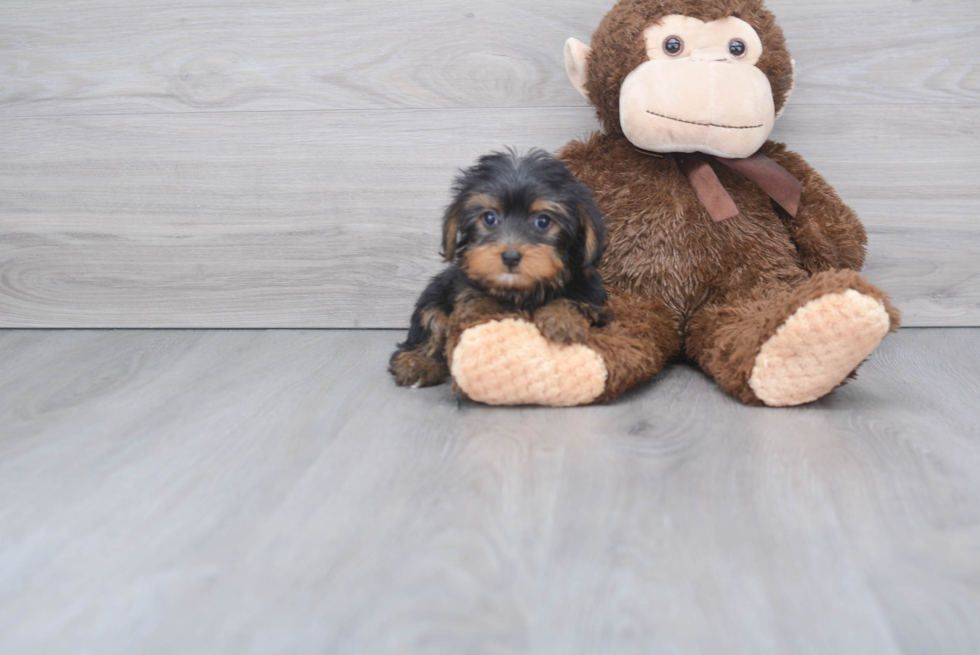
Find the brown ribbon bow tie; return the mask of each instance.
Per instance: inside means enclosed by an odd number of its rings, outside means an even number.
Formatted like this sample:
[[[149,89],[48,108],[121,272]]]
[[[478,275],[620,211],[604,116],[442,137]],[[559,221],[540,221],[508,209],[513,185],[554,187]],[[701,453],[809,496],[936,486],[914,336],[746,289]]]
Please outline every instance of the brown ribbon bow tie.
[[[716,160],[741,174],[756,184],[795,219],[799,208],[804,186],[791,173],[760,151],[748,158],[732,159],[714,156]],[[714,221],[719,222],[738,215],[740,211],[710,165],[709,156],[701,153],[672,153],[678,164],[691,183],[698,198]],[[639,149],[642,154],[658,157],[665,156]]]

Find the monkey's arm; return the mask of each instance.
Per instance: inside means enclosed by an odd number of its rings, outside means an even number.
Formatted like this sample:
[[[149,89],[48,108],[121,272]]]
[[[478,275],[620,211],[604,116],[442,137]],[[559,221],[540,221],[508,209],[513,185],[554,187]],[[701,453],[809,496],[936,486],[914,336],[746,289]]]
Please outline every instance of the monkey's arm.
[[[811,273],[834,269],[848,269],[859,271],[863,266],[867,239],[865,230],[854,211],[844,203],[829,184],[799,155],[786,149],[785,145],[769,142],[763,147],[763,152],[786,169],[803,184],[804,189],[798,214],[795,218],[783,213],[801,257],[804,268]]]

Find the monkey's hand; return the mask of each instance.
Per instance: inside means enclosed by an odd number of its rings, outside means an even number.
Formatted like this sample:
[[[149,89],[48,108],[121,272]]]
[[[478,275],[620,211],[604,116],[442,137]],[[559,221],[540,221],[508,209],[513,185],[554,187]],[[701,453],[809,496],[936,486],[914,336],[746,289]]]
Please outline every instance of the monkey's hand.
[[[407,386],[416,388],[434,386],[444,383],[449,377],[449,370],[445,363],[417,350],[399,350],[391,358],[389,370],[395,378],[397,386]]]
[[[593,309],[581,303],[566,299],[559,299],[537,310],[534,314],[533,319],[541,334],[554,343],[566,345],[575,343],[584,344],[588,341],[588,331],[591,326],[599,321]]]
[[[835,269],[861,270],[865,259],[866,232],[855,212],[845,204],[830,185],[799,155],[786,149],[783,145],[769,142],[763,150],[768,152],[768,156],[786,169],[804,185],[804,192],[798,214],[794,219],[785,214],[784,218],[796,245],[804,268],[812,274]]]

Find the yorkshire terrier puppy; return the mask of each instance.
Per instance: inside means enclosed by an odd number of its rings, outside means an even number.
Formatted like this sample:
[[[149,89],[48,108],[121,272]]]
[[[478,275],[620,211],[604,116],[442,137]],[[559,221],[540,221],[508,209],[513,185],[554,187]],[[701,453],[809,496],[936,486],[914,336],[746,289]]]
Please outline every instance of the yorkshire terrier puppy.
[[[512,151],[487,155],[458,177],[453,188],[455,198],[446,211],[443,223],[444,258],[452,265],[432,279],[416,304],[407,340],[391,355],[390,370],[399,386],[430,386],[444,383],[450,375],[445,352],[450,325],[470,324],[485,319],[517,316],[534,322],[545,337],[559,344],[585,343],[590,325],[602,325],[606,294],[596,266],[603,252],[605,234],[604,219],[589,188],[575,178],[564,163],[537,149],[522,158]]]

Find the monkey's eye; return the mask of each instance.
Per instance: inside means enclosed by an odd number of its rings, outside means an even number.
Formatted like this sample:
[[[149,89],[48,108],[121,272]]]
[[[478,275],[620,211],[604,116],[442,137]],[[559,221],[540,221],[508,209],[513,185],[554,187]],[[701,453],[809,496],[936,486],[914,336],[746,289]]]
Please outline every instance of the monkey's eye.
[[[498,216],[493,212],[488,211],[482,214],[480,218],[482,223],[488,228],[492,228],[498,225],[500,220]]]
[[[663,43],[663,51],[670,56],[678,56],[683,51],[684,43],[680,37],[676,36],[668,36]]]
[[[538,214],[534,219],[534,226],[539,230],[543,232],[547,231],[551,227],[553,223],[553,219],[549,216],[545,214]]]
[[[731,55],[736,58],[743,58],[747,51],[747,45],[740,39],[734,39],[729,43],[728,50]]]

